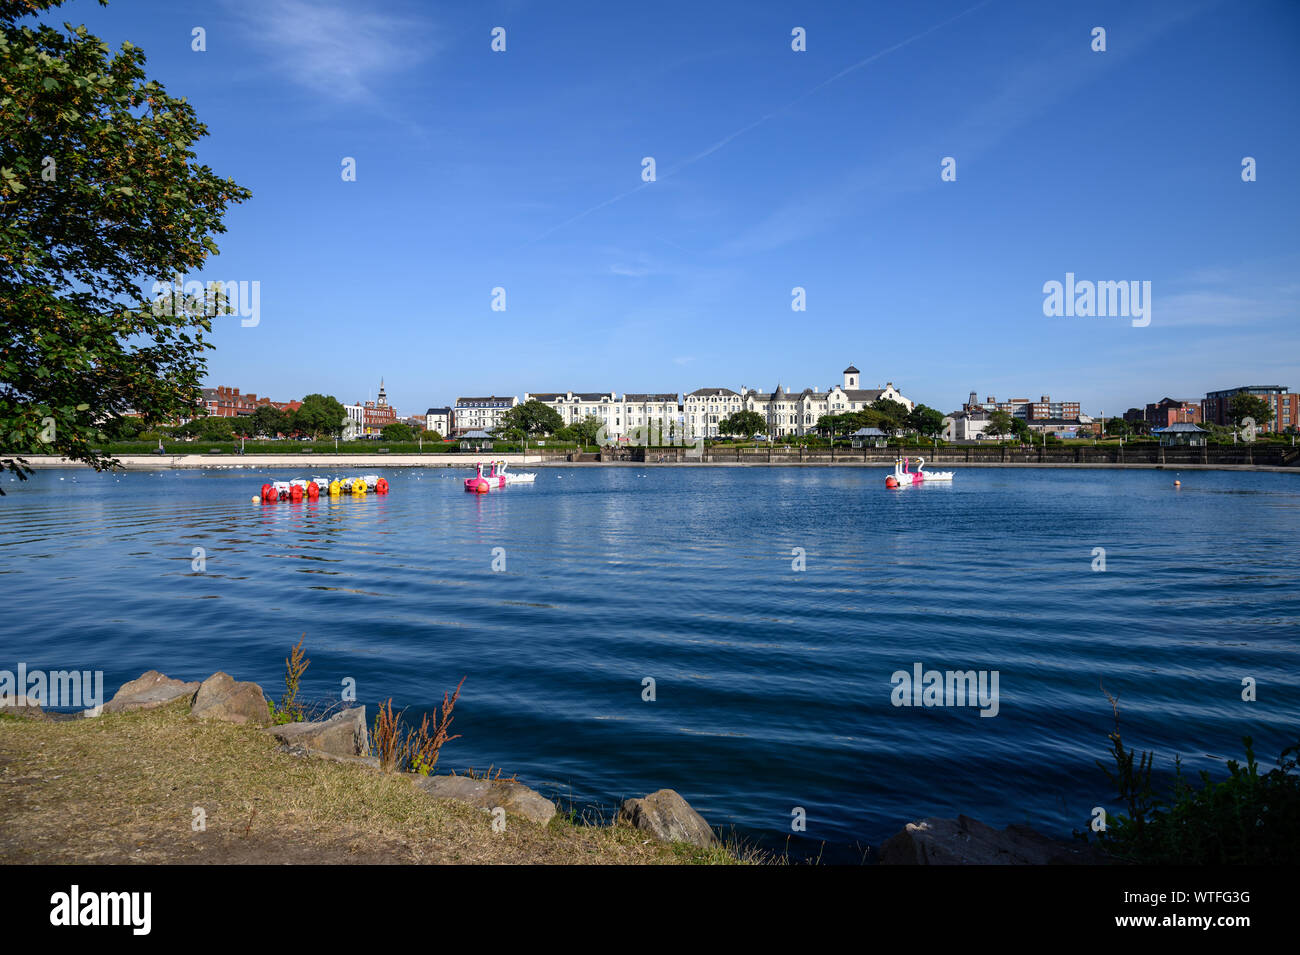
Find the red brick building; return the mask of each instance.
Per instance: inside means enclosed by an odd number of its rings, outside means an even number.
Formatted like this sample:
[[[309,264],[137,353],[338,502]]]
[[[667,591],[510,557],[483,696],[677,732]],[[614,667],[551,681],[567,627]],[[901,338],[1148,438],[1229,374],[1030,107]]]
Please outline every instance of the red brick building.
[[[384,383],[382,379],[376,400],[344,406],[349,422],[349,429],[362,436],[378,436],[384,427],[397,422],[398,418],[396,410],[387,401]]]
[[[1300,422],[1300,408],[1297,403],[1300,396],[1292,392],[1285,386],[1245,386],[1208,393],[1201,403],[1203,421],[1223,426],[1235,426],[1230,407],[1232,398],[1241,393],[1246,393],[1262,399],[1269,404],[1272,411],[1272,419],[1268,422],[1261,421],[1256,423],[1260,431],[1283,432],[1295,429]]]
[[[1202,414],[1200,403],[1195,401],[1174,399],[1167,397],[1155,403],[1150,403],[1145,406],[1143,418],[1153,428],[1166,428],[1176,423],[1201,424]]]
[[[236,417],[250,415],[259,407],[271,406],[287,413],[297,410],[301,405],[301,401],[276,402],[264,397],[259,398],[255,393],[241,394],[240,389],[227,386],[219,386],[215,388],[202,388],[202,404],[209,416],[224,417]]]

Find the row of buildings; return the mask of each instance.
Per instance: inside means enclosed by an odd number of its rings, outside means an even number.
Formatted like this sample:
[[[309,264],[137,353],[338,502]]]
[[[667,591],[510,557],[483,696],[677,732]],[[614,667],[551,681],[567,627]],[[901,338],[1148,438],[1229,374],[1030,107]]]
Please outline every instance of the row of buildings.
[[[1300,396],[1282,385],[1247,385],[1207,393],[1203,399],[1179,399],[1167,397],[1123,413],[1122,418],[1131,424],[1143,424],[1151,431],[1166,430],[1177,426],[1212,424],[1227,427],[1235,424],[1231,409],[1232,398],[1244,393],[1263,399],[1272,411],[1268,422],[1256,422],[1258,430],[1266,432],[1292,432],[1300,423]],[[1064,438],[1091,432],[1094,419],[1083,413],[1078,402],[1056,402],[1044,394],[1037,402],[1022,398],[1001,402],[990,396],[981,402],[973,391],[959,412],[954,412],[954,437],[958,440],[976,440],[984,436],[992,412],[1000,411],[1024,421],[1031,431],[1049,433]]]
[[[1261,431],[1286,432],[1300,424],[1300,394],[1291,392],[1287,386],[1275,385],[1247,385],[1208,393],[1203,399],[1178,399],[1167,397],[1141,408],[1131,408],[1122,416],[1130,423],[1144,423],[1152,428],[1166,428],[1176,424],[1210,424],[1227,427],[1235,424],[1231,408],[1232,399],[1243,393],[1263,400],[1270,408],[1270,421],[1256,423]]]
[[[863,410],[882,398],[896,401],[910,411],[917,405],[889,382],[878,388],[863,388],[859,369],[849,364],[838,381],[824,390],[816,387],[792,391],[779,384],[771,393],[747,388],[705,387],[687,393],[525,392],[523,396],[467,396],[457,398],[454,405],[426,410],[425,414],[402,419],[388,400],[382,378],[376,399],[345,405],[344,439],[378,436],[386,426],[403,420],[450,438],[498,429],[505,414],[522,403],[536,400],[554,409],[567,426],[595,417],[611,440],[628,439],[636,429],[648,427],[693,437],[719,438],[721,420],[739,411],[756,412],[766,423],[766,433],[775,438],[790,438],[814,432],[821,417]],[[1263,399],[1273,412],[1270,422],[1256,422],[1260,431],[1293,432],[1300,423],[1300,396],[1281,385],[1250,385],[1207,393],[1203,400],[1166,398],[1122,414],[1129,423],[1144,422],[1152,431],[1178,425],[1233,424],[1230,406],[1233,397],[1244,392]],[[1067,438],[1092,432],[1095,422],[1076,401],[1055,401],[1049,395],[1000,401],[989,395],[981,401],[973,390],[960,410],[952,412],[951,438],[960,441],[984,439],[993,413],[999,411],[1024,422],[1032,431]],[[277,402],[226,386],[203,389],[203,405],[210,416],[233,417],[252,414],[258,407],[269,405],[290,413],[302,405],[300,401]]]
[[[241,389],[225,386],[220,386],[213,388],[203,388],[201,403],[208,416],[223,417],[236,417],[250,415],[260,407],[269,406],[285,412],[292,412],[302,405],[300,401],[277,402],[253,393],[241,394]]]
[[[426,427],[446,436],[459,436],[472,431],[490,431],[500,426],[503,416],[518,404],[536,400],[556,410],[567,427],[591,417],[601,422],[609,439],[627,439],[635,428],[649,427],[709,438],[720,437],[719,425],[724,418],[739,411],[757,412],[767,423],[767,433],[776,439],[812,433],[821,416],[862,410],[881,398],[892,399],[911,411],[916,405],[890,382],[873,389],[861,388],[861,371],[851,365],[843,371],[841,381],[823,390],[816,387],[789,392],[779,383],[771,393],[741,386],[739,391],[724,387],[699,388],[682,396],[677,393],[557,392],[525,392],[522,399],[492,395],[461,397],[449,408],[430,408],[426,414]]]

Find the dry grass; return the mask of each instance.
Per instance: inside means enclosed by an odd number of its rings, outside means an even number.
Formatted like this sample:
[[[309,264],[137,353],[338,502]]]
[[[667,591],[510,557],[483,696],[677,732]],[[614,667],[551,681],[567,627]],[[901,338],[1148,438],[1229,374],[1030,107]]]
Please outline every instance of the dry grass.
[[[591,864],[730,863],[738,860],[726,849],[705,850],[661,844],[630,828],[575,825],[558,817],[545,827],[512,816],[504,833],[493,833],[489,814],[453,802],[431,799],[412,786],[408,777],[377,772],[365,766],[278,753],[274,739],[252,727],[195,721],[182,702],[160,709],[65,722],[38,722],[0,717],[0,863],[32,863],[496,863]],[[193,831],[196,807],[206,813],[206,831]]]

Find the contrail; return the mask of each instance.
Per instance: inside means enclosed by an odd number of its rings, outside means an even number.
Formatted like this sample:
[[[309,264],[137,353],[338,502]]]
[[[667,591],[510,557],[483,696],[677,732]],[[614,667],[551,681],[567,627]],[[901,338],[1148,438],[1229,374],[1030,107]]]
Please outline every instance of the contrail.
[[[957,21],[990,4],[994,0],[983,0],[977,4],[956,15],[849,66],[809,89],[784,105],[763,115],[751,123],[728,135],[711,146],[671,167],[657,178],[661,180],[672,176],[724,147],[739,137],[785,112],[809,96],[844,77]],[[523,245],[530,245],[589,215],[655,184],[651,182],[644,182],[638,186],[608,199],[555,225]]]

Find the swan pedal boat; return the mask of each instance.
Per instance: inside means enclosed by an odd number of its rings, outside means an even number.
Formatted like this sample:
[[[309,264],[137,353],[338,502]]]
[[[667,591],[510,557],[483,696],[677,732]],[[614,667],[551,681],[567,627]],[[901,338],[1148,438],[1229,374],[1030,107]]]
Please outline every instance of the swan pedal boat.
[[[508,472],[508,463],[504,461],[498,463],[497,473],[503,476],[506,485],[519,484],[530,484],[535,482],[537,476],[535,472],[524,472],[514,473]]]
[[[908,470],[911,459],[906,457],[896,460],[894,470],[886,478],[886,486],[892,488],[931,483],[951,483],[954,478],[954,471],[928,472],[924,470],[924,458],[917,457],[917,471]]]

